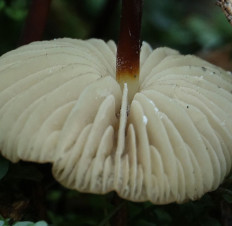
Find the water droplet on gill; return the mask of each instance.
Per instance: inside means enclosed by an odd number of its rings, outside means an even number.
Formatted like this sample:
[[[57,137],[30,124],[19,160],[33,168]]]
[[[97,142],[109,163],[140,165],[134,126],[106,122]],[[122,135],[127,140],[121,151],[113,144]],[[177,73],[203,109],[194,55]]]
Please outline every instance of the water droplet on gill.
[[[225,120],[220,123],[222,125],[220,126],[225,126],[226,124]]]
[[[148,122],[148,119],[144,114],[143,117],[143,121],[146,126]]]
[[[155,112],[159,112],[159,109],[156,107],[154,107]]]

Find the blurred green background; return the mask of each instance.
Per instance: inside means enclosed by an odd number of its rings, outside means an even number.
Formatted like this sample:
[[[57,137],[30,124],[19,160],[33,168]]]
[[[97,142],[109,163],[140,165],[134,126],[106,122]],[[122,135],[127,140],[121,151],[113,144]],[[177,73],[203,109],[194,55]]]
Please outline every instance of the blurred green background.
[[[150,43],[153,48],[160,46],[167,46],[175,48],[185,53],[194,53],[204,50],[216,49],[231,42],[232,38],[232,29],[230,25],[227,21],[221,9],[215,5],[216,0],[198,0],[194,1],[184,0],[164,0],[160,1],[150,0],[144,0],[143,22],[142,29],[142,39]],[[119,27],[120,11],[120,0],[53,0],[51,7],[44,34],[43,39],[52,39],[60,37],[68,37],[84,39],[95,37],[107,40],[112,39],[117,41]],[[31,1],[29,0],[0,0],[0,23],[1,27],[0,44],[0,54],[15,48],[18,44]],[[106,11],[107,4],[110,5]]]
[[[170,225],[187,226],[227,226],[232,225],[232,192],[231,177],[227,178],[224,184],[216,191],[206,195],[200,200],[179,205],[173,204],[162,206],[155,206],[148,202],[144,203],[135,203],[121,200],[117,206],[113,201],[116,195],[112,193],[105,195],[99,195],[83,194],[63,188],[52,178],[50,165],[40,165],[22,162],[13,164],[0,157],[0,225],[11,225],[16,221],[18,226],[34,225],[41,226],[48,224],[58,226],[94,225],[105,226],[114,225],[116,214],[126,208],[128,225],[139,226],[165,226]],[[142,27],[142,39],[150,43],[152,47],[167,46],[178,49],[183,53],[190,53],[199,54],[205,58],[212,57],[211,53],[219,53],[220,59],[229,59],[225,67],[230,68],[232,29],[220,8],[216,6],[214,0],[197,0],[193,1],[185,0],[144,0],[144,7]],[[106,40],[112,39],[116,41],[118,36],[120,12],[120,1],[114,0],[53,0],[44,33],[43,39],[52,39],[62,37],[68,37],[86,39],[94,37]],[[0,55],[17,47],[19,44],[31,1],[27,0],[0,0]],[[212,58],[217,61],[218,54]],[[30,222],[37,222],[36,225]]]

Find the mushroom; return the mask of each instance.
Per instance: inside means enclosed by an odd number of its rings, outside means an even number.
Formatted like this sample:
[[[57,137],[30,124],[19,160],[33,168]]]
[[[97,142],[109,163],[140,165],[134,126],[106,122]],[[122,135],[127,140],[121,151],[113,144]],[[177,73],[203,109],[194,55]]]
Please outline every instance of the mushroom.
[[[145,41],[141,47],[139,76],[135,76],[136,82],[131,78],[125,81],[116,73],[117,48],[113,41],[105,42],[97,39],[79,40],[65,38],[49,41],[34,42],[7,53],[0,57],[0,146],[1,154],[13,162],[21,160],[43,163],[48,162],[52,163],[54,177],[64,186],[83,192],[102,194],[115,190],[120,197],[134,201],[150,201],[155,204],[165,204],[173,202],[181,203],[187,200],[195,200],[204,194],[217,188],[231,170],[232,152],[232,77],[230,73],[192,55],[181,55],[178,51],[164,47],[153,50]]]

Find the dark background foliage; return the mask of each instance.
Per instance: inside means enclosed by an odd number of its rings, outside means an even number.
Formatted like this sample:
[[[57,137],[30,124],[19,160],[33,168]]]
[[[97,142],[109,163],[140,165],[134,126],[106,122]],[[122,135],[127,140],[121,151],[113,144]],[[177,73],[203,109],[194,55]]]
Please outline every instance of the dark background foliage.
[[[49,164],[42,165],[22,162],[13,164],[1,157],[0,162],[0,212],[1,216],[0,225],[11,225],[16,222],[18,226],[33,225],[41,226],[46,225],[45,221],[52,225],[61,226],[84,225],[88,226],[95,225],[114,225],[119,212],[127,213],[127,224],[135,226],[149,226],[186,225],[193,226],[197,225],[208,226],[232,225],[232,187],[231,182],[232,178],[228,177],[222,186],[214,192],[207,194],[198,201],[160,206],[155,206],[148,202],[144,203],[135,203],[118,199],[115,193],[104,195],[81,194],[75,191],[71,191],[58,184],[51,175],[51,168]],[[215,5],[215,0],[198,0],[194,1],[184,0],[164,0],[160,1],[144,0],[144,7],[142,27],[142,39],[150,43],[153,48],[160,46],[167,46],[178,49],[183,53],[192,53],[197,54],[212,62],[215,62],[224,68],[232,70],[231,53],[232,28],[225,18],[221,9]],[[117,41],[120,13],[120,1],[116,0],[53,0],[51,5],[42,39],[52,39],[62,37],[68,37],[86,39],[94,37],[106,40],[112,39]],[[31,4],[31,0],[0,0],[0,55],[17,47],[23,39],[23,32],[27,15]],[[34,224],[30,222],[38,222]]]
[[[154,1],[144,0],[144,4],[142,32],[142,39],[150,43],[153,48],[160,46],[167,46],[179,49],[184,53],[195,53],[199,51],[205,50],[217,49],[231,42],[232,34],[232,30],[220,8],[215,5],[215,0],[199,0],[195,1],[181,0],[170,0]],[[86,39],[94,37],[106,40],[112,39],[117,41],[119,28],[120,10],[120,0],[52,0],[43,38],[44,39],[52,39],[62,37],[68,37]],[[28,11],[31,4],[31,0],[0,0],[0,23],[1,27],[0,44],[0,54],[15,48],[19,44]]]

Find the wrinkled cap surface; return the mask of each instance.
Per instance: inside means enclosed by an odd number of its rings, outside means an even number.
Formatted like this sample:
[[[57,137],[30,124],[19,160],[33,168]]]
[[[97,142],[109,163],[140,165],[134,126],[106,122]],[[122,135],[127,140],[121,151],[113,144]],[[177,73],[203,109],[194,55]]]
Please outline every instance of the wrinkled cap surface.
[[[196,57],[190,55],[184,56],[169,48],[159,48],[153,51],[145,42],[141,50],[141,65],[139,90],[129,104],[127,98],[128,93],[127,84],[122,91],[115,78],[116,46],[112,41],[107,43],[93,39],[85,41],[68,39],[59,39],[51,41],[36,42],[9,52],[0,58],[0,148],[2,155],[14,162],[21,160],[43,163],[48,162],[52,163],[54,177],[65,186],[83,192],[103,194],[114,190],[123,198],[135,201],[150,201],[156,204],[162,204],[197,199],[205,193],[216,189],[231,169],[232,147],[232,78],[231,74]]]

